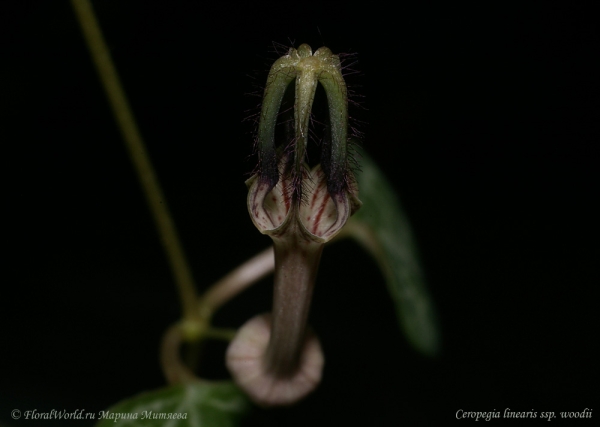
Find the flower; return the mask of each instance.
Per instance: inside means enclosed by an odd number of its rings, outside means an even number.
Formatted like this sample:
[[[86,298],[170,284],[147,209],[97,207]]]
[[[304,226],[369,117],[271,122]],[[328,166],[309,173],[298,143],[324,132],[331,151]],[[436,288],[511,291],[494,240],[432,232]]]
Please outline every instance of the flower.
[[[337,234],[361,204],[357,197],[357,186],[349,166],[347,144],[347,93],[338,56],[325,47],[318,49],[313,55],[310,47],[304,43],[297,50],[292,49],[273,64],[267,81],[259,125],[258,143],[259,153],[259,172],[248,180],[248,209],[253,222],[260,232],[270,236],[274,243],[275,269],[273,310],[270,315],[256,316],[242,327],[227,351],[227,365],[235,381],[257,403],[268,406],[294,403],[312,391],[320,381],[324,359],[318,339],[307,328],[307,317],[323,246]],[[306,162],[309,119],[318,82],[324,87],[327,97],[329,116],[329,125],[322,144],[321,163],[310,169]],[[275,126],[285,91],[295,78],[294,137],[283,147],[275,147]]]

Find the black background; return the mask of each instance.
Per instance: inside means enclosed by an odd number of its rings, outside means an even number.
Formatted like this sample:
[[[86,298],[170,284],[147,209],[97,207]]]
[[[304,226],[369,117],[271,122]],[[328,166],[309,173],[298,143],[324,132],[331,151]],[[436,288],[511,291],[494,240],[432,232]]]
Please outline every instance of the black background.
[[[429,360],[410,349],[396,324],[393,309],[376,265],[353,243],[340,243],[325,249],[310,322],[320,337],[328,360],[320,389],[294,408],[255,412],[248,425],[291,426],[322,425],[441,425],[456,419],[456,411],[564,411],[599,410],[596,295],[598,243],[592,206],[598,200],[599,36],[593,14],[569,2],[525,2],[519,6],[410,2],[395,5],[293,2],[207,5],[203,2],[95,1],[96,11],[178,226],[199,287],[204,288],[270,243],[254,229],[245,208],[245,180],[252,169],[252,125],[242,120],[257,111],[260,88],[276,55],[273,43],[330,47],[335,52],[357,53],[359,74],[347,78],[363,107],[351,111],[365,135],[363,145],[391,180],[412,222],[444,339],[440,358]],[[10,420],[11,409],[99,411],[128,396],[165,385],[157,359],[160,334],[180,316],[177,294],[150,216],[68,1],[3,1],[0,7],[1,89],[4,251],[0,307],[0,421],[10,426],[35,423]],[[270,280],[265,280],[220,311],[214,323],[235,327],[270,306]],[[225,345],[209,347],[202,374],[210,378],[226,378],[222,360]]]

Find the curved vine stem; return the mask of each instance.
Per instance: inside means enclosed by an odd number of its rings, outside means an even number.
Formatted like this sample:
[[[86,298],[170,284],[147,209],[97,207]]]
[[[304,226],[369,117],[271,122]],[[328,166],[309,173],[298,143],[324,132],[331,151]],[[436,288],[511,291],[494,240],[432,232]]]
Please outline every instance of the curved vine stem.
[[[139,130],[121,84],[118,74],[111,58],[100,28],[89,0],[71,0],[71,2],[110,104],[149,206],[176,282],[182,306],[184,320],[192,321],[198,317],[196,291],[191,271],[178,236],[176,228],[149,157]]]
[[[199,306],[200,315],[204,318],[210,318],[214,312],[229,300],[251,285],[274,271],[274,256],[273,247],[271,246],[245,262],[214,284],[201,296]]]

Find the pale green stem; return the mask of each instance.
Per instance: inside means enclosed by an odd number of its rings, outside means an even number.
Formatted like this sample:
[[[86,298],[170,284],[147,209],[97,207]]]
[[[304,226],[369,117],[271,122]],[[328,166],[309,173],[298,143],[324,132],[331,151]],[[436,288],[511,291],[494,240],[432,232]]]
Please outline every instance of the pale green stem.
[[[200,299],[199,311],[202,319],[209,319],[215,311],[232,298],[257,281],[269,274],[274,270],[274,260],[273,247],[269,247],[241,265],[214,284],[208,289]]]
[[[181,344],[184,339],[184,333],[180,324],[174,324],[164,333],[161,344],[160,355],[160,363],[164,374],[169,384],[187,383],[199,380],[194,374],[181,360],[179,352]]]
[[[118,125],[141,184],[160,236],[161,241],[170,264],[179,293],[182,306],[184,319],[191,320],[198,317],[196,306],[197,299],[192,274],[181,244],[164,196],[146,150],[145,146],[111,58],[100,28],[89,0],[70,0],[73,6],[92,57],[105,90]]]
[[[237,332],[237,329],[231,328],[209,328],[205,333],[206,338],[228,341],[228,342],[233,340]]]
[[[183,323],[172,324],[163,335],[160,350],[160,364],[168,383],[171,384],[188,383],[202,380],[196,376],[190,367],[183,363],[180,356],[180,349],[183,342],[186,341],[186,331]],[[230,341],[233,339],[237,331],[235,329],[221,328],[207,328],[201,338],[209,338]],[[199,342],[193,343],[198,344]]]
[[[352,238],[365,248],[376,260],[383,259],[384,257],[381,246],[377,241],[377,239],[372,229],[368,226],[353,217],[351,217],[340,231],[331,242],[335,242],[347,238]]]

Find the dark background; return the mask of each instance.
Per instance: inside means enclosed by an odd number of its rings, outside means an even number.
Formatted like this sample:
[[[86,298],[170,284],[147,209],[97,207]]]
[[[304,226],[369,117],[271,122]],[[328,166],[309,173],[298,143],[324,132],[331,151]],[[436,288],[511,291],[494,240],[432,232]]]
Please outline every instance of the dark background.
[[[359,75],[348,76],[349,87],[365,97],[351,113],[365,133],[363,144],[392,182],[411,220],[432,296],[439,312],[444,347],[438,359],[430,360],[411,350],[396,324],[393,308],[374,262],[353,243],[339,243],[325,250],[310,321],[322,340],[327,359],[323,382],[317,392],[292,409],[255,412],[248,425],[441,425],[456,419],[456,411],[580,411],[598,407],[597,233],[593,202],[598,201],[599,36],[592,12],[566,2],[526,2],[518,6],[409,2],[385,8],[374,3],[223,3],[217,7],[198,2],[94,1],[97,13],[181,234],[198,284],[203,289],[270,242],[253,227],[245,208],[245,180],[252,169],[252,125],[242,120],[256,112],[261,88],[271,63],[278,57],[273,44],[327,46],[335,52],[357,53]],[[3,276],[0,297],[0,422],[13,426],[35,423],[10,420],[11,409],[100,411],[123,398],[164,385],[157,354],[161,334],[180,314],[175,287],[142,195],[68,1],[5,1],[0,4],[1,98],[4,237]],[[219,325],[235,327],[270,306],[270,280],[265,280],[221,310],[214,321]],[[202,374],[211,378],[225,378],[222,344],[209,347]]]

